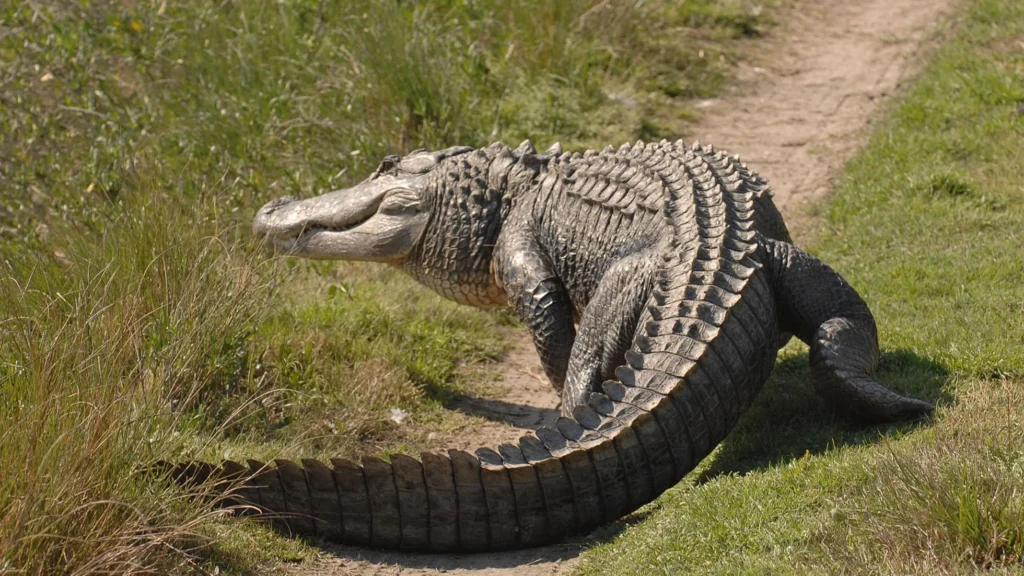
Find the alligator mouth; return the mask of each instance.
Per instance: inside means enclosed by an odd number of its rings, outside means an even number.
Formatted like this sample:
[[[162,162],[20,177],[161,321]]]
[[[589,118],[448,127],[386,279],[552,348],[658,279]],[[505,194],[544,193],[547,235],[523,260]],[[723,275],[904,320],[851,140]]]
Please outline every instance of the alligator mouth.
[[[384,200],[392,190],[409,188],[409,184],[389,176],[372,180],[352,188],[334,191],[317,197],[301,200],[285,197],[270,201],[259,210],[253,221],[253,233],[266,247],[279,254],[326,260],[344,259],[374,261],[392,261],[405,255],[410,247],[412,234],[418,234],[424,224],[420,215],[396,214],[381,210]]]
[[[294,250],[314,237],[324,234],[342,234],[353,230],[367,223],[375,216],[382,201],[382,197],[373,198],[354,209],[345,210],[346,206],[337,206],[319,199],[297,201],[286,197],[268,203],[259,213],[254,223],[254,232],[276,248],[288,251]]]
[[[323,233],[342,233],[350,231],[368,222],[376,213],[372,213],[352,222],[337,226],[327,226],[320,224],[309,224],[297,229],[290,234],[280,235],[275,238],[278,240],[287,242],[294,241],[298,241]]]

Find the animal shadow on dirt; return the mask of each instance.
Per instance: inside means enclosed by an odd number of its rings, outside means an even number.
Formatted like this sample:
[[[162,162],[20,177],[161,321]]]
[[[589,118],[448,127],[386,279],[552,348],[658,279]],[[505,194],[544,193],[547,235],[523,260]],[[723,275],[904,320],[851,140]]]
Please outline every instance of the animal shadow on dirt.
[[[815,455],[837,447],[875,443],[884,437],[898,435],[919,426],[928,425],[928,420],[877,425],[862,424],[837,414],[814,391],[810,379],[807,353],[778,361],[771,378],[750,408],[720,446],[711,463],[695,481],[699,484],[710,481],[722,474],[744,474],[794,460],[808,454]],[[952,397],[944,388],[949,373],[937,363],[906,350],[882,352],[876,376],[877,381],[897,392],[934,403],[945,404],[952,401]]]
[[[543,426],[553,426],[560,415],[559,410],[496,399],[484,398],[462,395],[455,395],[444,404],[447,408],[483,418],[490,421],[510,424],[520,429],[535,430]],[[543,393],[554,395],[554,392],[543,391]]]
[[[498,552],[426,554],[395,551],[385,551],[325,543],[309,540],[309,544],[318,547],[326,554],[340,560],[361,561],[416,570],[434,570],[442,572],[460,569],[514,569],[539,564],[551,564],[569,561],[577,557],[590,547],[613,540],[629,526],[643,522],[650,513],[650,508],[644,508],[617,521],[600,527],[589,535],[568,539],[557,544],[536,548]]]

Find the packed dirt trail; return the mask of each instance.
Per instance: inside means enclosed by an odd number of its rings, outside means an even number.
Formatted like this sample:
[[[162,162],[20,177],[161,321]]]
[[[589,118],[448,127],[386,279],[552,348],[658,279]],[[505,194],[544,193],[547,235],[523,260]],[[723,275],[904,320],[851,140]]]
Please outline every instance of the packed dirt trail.
[[[772,183],[776,201],[789,221],[794,222],[798,241],[809,203],[828,193],[839,170],[863,142],[882,102],[921,66],[920,50],[955,4],[955,0],[798,0],[781,9],[776,18],[779,23],[766,37],[757,40],[757,56],[736,66],[736,83],[722,97],[697,103],[702,115],[685,136],[737,154]],[[473,574],[479,576],[535,576],[567,573],[589,541],[582,540],[539,549],[496,554],[462,555],[424,555],[381,552],[342,546],[327,547],[318,560],[282,567],[290,573],[325,575],[380,575]],[[463,439],[461,448],[491,446],[518,439],[524,432],[555,421],[558,399],[545,380],[526,333],[509,331],[512,348],[497,368],[501,379],[486,398],[460,400],[455,408],[482,416],[488,421]]]
[[[763,51],[771,61],[766,65],[740,65],[735,73],[738,80],[735,94],[698,103],[704,114],[693,133],[700,139],[737,155],[771,182],[776,201],[788,221],[799,221],[809,203],[827,194],[837,173],[863,142],[880,103],[900,88],[921,64],[920,52],[937,25],[956,3],[952,0],[831,0],[823,2],[800,1],[797,8],[786,11],[784,27],[763,40]]]

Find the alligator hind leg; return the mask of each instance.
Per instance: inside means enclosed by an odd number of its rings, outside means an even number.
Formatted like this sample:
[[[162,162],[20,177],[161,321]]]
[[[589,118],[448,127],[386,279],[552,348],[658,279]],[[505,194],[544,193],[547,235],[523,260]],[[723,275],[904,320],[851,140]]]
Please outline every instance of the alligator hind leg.
[[[653,283],[653,263],[657,260],[646,250],[619,261],[604,275],[582,316],[566,374],[566,383],[562,393],[562,414],[570,416],[574,407],[589,402],[590,393],[600,389],[601,384],[614,376],[614,370],[625,363],[624,356],[631,344],[639,321],[644,311]]]
[[[811,377],[816,391],[834,406],[836,410],[858,419],[870,421],[888,421],[921,417],[929,414],[935,409],[930,403],[902,396],[877,383],[873,377],[879,356],[875,322],[867,306],[853,288],[834,271],[818,259],[789,244],[761,237],[761,242],[767,254],[780,311],[780,328],[793,333],[810,346]]]

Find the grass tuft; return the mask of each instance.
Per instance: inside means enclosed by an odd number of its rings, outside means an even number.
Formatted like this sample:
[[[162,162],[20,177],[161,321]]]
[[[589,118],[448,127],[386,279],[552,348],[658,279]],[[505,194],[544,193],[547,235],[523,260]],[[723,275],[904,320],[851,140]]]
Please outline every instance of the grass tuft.
[[[965,386],[965,395],[957,409],[946,413],[943,421],[930,434],[901,443],[892,442],[866,462],[877,479],[854,488],[852,502],[862,506],[823,529],[819,553],[829,558],[833,566],[857,566],[877,572],[907,572],[957,574],[972,566],[984,570],[1020,567],[1024,562],[1024,473],[1024,421],[1016,409],[1024,389],[1019,381],[1005,381],[996,387],[983,382]]]
[[[930,194],[935,196],[960,197],[970,196],[974,194],[974,187],[960,175],[949,173],[942,173],[934,176],[930,178],[925,187],[926,191]]]
[[[879,498],[882,513],[889,521],[885,535],[890,536],[901,531],[920,541],[913,543],[921,549],[950,547],[952,552],[959,551],[966,558],[984,569],[1020,563],[1024,549],[1024,510],[1021,503],[1021,486],[1010,486],[1004,480],[1007,472],[990,453],[981,458],[971,458],[966,454],[953,452],[947,448],[915,457],[894,455],[887,469],[895,481]]]
[[[177,236],[188,220],[173,203],[154,198],[127,208],[99,239],[71,224],[55,226],[47,249],[4,254],[5,273],[0,285],[0,413],[4,423],[0,444],[0,564],[30,573],[152,572],[190,566],[188,552],[203,544],[202,527],[223,513],[211,511],[175,488],[151,482],[145,464],[180,454],[176,425],[182,414],[220,380],[231,377],[247,334],[253,332],[258,296],[267,288],[261,273],[231,249],[231,232]]]

